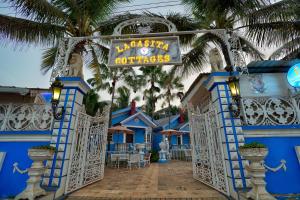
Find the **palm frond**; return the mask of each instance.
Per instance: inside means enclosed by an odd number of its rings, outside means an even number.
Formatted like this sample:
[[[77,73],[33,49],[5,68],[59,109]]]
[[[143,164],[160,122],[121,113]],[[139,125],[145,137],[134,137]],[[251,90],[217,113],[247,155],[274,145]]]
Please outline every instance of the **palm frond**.
[[[300,21],[277,21],[279,22],[261,23],[253,24],[248,26],[247,29],[247,34],[246,32],[247,37],[254,41],[259,45],[261,46],[266,45],[270,46],[273,45],[279,45],[292,39],[296,38],[300,36]]]
[[[55,64],[55,60],[58,48],[58,45],[54,45],[56,46],[47,49],[43,51],[42,56],[41,70],[43,74],[46,74],[54,65]]]
[[[194,13],[205,13],[203,12],[214,14],[212,15],[217,15],[224,12],[224,11],[228,12],[229,11],[235,15],[241,17],[252,11],[257,9],[263,5],[267,5],[269,1],[263,0],[247,0],[243,1],[239,0],[182,0],[183,4],[187,5],[191,7]]]
[[[126,20],[132,19],[135,18],[142,16],[138,14],[125,13],[125,14],[113,16],[110,18],[104,21],[103,20],[92,22],[95,24],[93,24],[96,28],[95,27],[94,32],[101,32],[102,35],[109,35],[113,34],[114,29],[117,25]]]
[[[293,51],[285,56],[285,57],[282,58],[282,60],[287,60],[296,59],[300,59],[300,48],[296,48],[298,49],[294,49],[294,51]]]
[[[174,23],[178,31],[190,31],[195,30],[199,28],[197,22],[189,16],[180,14],[181,13],[171,12],[169,13],[165,16],[161,14],[154,13],[148,12],[144,12],[144,15],[148,17],[156,17],[166,19]],[[184,34],[186,35],[181,35],[179,36],[181,45],[189,46],[195,40],[196,36],[196,34]],[[153,30],[156,31],[160,31],[158,30]],[[169,30],[164,30],[167,31]]]
[[[109,48],[108,48],[104,45],[99,42],[93,42],[92,46],[100,62],[105,63],[107,63],[108,62]]]
[[[241,43],[242,47],[242,51],[248,54],[253,58],[256,60],[258,59],[260,60],[264,60],[264,54],[259,51],[252,43],[245,38],[241,36],[238,36],[239,39]]]
[[[105,68],[107,67],[103,64],[101,64],[99,63],[97,55],[93,47],[92,46],[89,52],[90,56],[90,62],[89,60],[88,65],[89,69],[91,69],[93,73],[95,85],[101,85],[102,83],[102,78],[101,69]]]
[[[128,0],[87,0],[83,1],[80,1],[80,8],[83,9],[85,14],[86,14],[92,19],[96,21],[98,21],[106,19],[106,17],[110,15],[117,6],[118,5],[121,3],[127,3],[130,1]]]
[[[18,12],[18,14],[20,14],[25,17],[38,22],[59,22],[61,23],[65,21],[67,17],[65,13],[60,9],[53,4],[52,4],[47,0],[4,0],[4,2],[6,2],[15,7],[15,8]]]
[[[65,28],[61,26],[48,23],[40,23],[24,19],[7,16],[0,14],[0,36],[5,39],[8,39],[15,42],[22,42],[29,43],[44,44],[48,45],[51,44],[53,45],[57,40],[59,38],[63,37],[64,32]]]
[[[273,52],[269,57],[269,59],[277,59],[283,56],[288,58],[292,58],[292,55],[299,53],[300,43],[300,37],[297,38],[288,42],[284,44]]]
[[[208,43],[203,43],[202,45],[198,45],[182,56],[182,66],[175,66],[174,69],[175,70],[177,74],[182,74],[183,76],[187,76],[204,70],[205,65],[208,61],[207,60],[207,56],[206,56],[209,45]]]
[[[263,7],[251,13],[247,16],[247,19],[246,24],[266,23],[269,22],[282,21],[295,20],[296,12],[300,5],[298,0],[284,0],[277,2]]]

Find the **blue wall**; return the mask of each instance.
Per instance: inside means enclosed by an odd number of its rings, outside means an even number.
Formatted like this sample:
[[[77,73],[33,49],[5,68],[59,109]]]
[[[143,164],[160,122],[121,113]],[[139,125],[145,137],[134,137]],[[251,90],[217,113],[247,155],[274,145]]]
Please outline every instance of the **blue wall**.
[[[282,159],[286,160],[287,172],[282,169],[276,172],[272,172],[268,171],[266,174],[267,190],[271,193],[281,194],[300,193],[300,165],[298,160],[296,154],[294,147],[296,146],[300,146],[300,137],[273,137],[268,138],[245,138],[245,142],[248,143],[256,141],[264,144],[269,148],[269,153],[266,158],[265,163],[270,167],[277,167]]]
[[[27,174],[21,174],[17,172],[13,173],[13,165],[16,161],[19,165],[17,166],[22,170],[23,170],[31,166],[32,160],[28,156],[28,149],[33,146],[46,145],[50,142],[0,142],[0,152],[6,152],[6,156],[0,174],[0,198],[4,198],[10,196],[14,196],[21,192],[26,186],[26,180],[29,178]]]
[[[141,128],[129,128],[134,131],[135,131],[134,136],[134,142],[137,143],[144,143],[145,141],[144,142],[145,133],[145,129]]]

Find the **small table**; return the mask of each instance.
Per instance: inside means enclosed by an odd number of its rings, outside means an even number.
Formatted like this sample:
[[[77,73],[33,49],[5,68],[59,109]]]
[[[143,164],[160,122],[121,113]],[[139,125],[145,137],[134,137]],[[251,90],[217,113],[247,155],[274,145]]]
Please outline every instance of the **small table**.
[[[110,154],[110,158],[112,160],[110,160],[111,162],[114,161],[117,163],[118,169],[119,167],[120,161],[125,161],[127,162],[129,158],[129,154],[127,153],[113,153],[115,154]]]

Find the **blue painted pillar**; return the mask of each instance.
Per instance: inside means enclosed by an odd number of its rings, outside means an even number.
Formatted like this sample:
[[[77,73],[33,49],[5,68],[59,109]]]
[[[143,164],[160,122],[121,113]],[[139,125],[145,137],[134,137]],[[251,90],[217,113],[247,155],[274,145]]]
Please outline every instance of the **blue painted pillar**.
[[[229,106],[232,101],[231,93],[228,86],[226,82],[230,74],[227,72],[217,72],[211,74],[205,84],[206,88],[211,91],[213,104],[217,110],[218,115],[220,123],[220,130],[222,142],[223,151],[225,160],[225,164],[229,188],[229,192],[231,196],[237,199],[237,191],[249,187],[250,180],[244,168],[249,162],[243,159],[242,159],[238,152],[238,147],[244,144],[244,136],[243,131],[241,126],[241,122],[240,118],[234,118],[231,112],[229,112]]]
[[[60,98],[59,107],[64,106],[65,110],[65,114],[61,120],[55,120],[54,118],[53,128],[50,145],[57,148],[57,152],[54,156],[52,160],[48,160],[46,164],[46,171],[42,183],[42,185],[56,190],[55,198],[59,197],[63,195],[65,191],[65,187],[67,176],[69,162],[71,155],[70,156],[72,141],[72,137],[75,131],[76,113],[82,109],[83,97],[87,92],[90,88],[89,87],[84,80],[79,77],[61,77],[60,79],[64,85]]]

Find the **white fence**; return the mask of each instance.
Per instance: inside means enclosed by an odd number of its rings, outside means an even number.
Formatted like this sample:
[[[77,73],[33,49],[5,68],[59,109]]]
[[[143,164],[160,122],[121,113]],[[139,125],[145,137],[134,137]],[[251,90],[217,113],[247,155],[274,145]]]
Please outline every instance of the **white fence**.
[[[300,114],[299,110],[300,104],[300,97],[291,98],[293,97],[243,97],[242,102],[243,121],[244,125],[284,125],[299,124],[300,120]]]
[[[50,105],[44,104],[0,104],[0,131],[11,131],[34,130],[50,130],[53,120],[52,113],[52,109]]]

